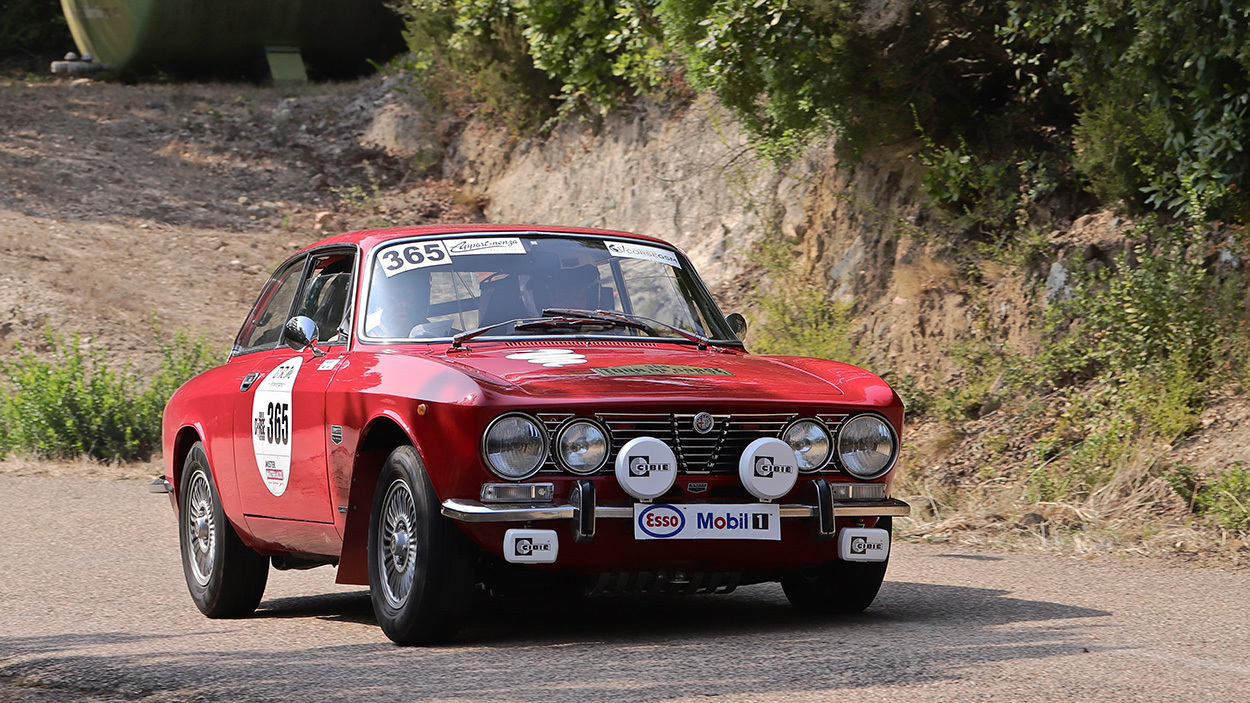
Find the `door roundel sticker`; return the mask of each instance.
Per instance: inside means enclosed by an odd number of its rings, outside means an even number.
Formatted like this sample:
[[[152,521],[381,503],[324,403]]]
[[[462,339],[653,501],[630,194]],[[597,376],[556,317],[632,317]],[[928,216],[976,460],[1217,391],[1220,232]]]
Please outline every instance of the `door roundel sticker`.
[[[292,453],[291,449],[292,433],[291,419],[293,386],[303,361],[302,357],[294,357],[283,362],[270,372],[256,387],[252,411],[252,438],[256,462],[263,482],[269,491],[276,496],[282,496],[288,484]]]

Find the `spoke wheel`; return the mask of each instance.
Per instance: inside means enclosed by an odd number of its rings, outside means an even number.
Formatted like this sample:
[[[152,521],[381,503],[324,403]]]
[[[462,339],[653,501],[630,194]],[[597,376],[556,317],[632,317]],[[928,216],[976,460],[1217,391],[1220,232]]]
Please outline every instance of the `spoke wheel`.
[[[202,443],[197,442],[191,449],[184,463],[179,492],[179,512],[180,546],[184,575],[193,600],[203,614],[213,618],[239,617],[252,613],[261,600],[267,580],[269,560],[248,547],[243,543],[225,515]]]
[[[415,502],[407,483],[400,478],[391,483],[384,499],[379,549],[377,553],[384,578],[382,585],[387,602],[393,608],[400,608],[405,604],[412,589],[415,572],[417,545],[414,539],[416,516]]]
[[[196,470],[191,477],[187,500],[187,508],[185,516],[188,521],[188,525],[185,548],[188,552],[193,578],[200,587],[209,583],[216,555],[216,523],[214,522],[212,492],[206,472]]]
[[[376,484],[370,519],[368,558],[371,600],[379,625],[391,640],[400,645],[431,644],[447,641],[454,636],[467,612],[475,583],[476,549],[454,524],[440,513],[441,507],[419,456],[412,446],[401,446],[390,454]]]

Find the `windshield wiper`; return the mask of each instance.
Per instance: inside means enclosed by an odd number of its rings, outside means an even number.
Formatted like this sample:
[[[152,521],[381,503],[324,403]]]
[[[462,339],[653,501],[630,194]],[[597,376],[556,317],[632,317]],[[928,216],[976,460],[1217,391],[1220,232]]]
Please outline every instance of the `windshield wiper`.
[[[606,328],[620,326],[626,326],[647,329],[644,325],[632,322],[598,318],[586,315],[578,314],[571,316],[532,318],[518,318],[497,323],[462,332],[452,337],[452,348],[457,349],[463,348],[464,343],[491,330],[513,324],[513,330],[554,329],[568,329],[590,327]]]
[[[541,321],[543,318],[518,318],[483,326],[454,335],[451,340],[453,349],[459,349],[463,348],[464,343],[481,335],[491,330],[511,324],[520,324],[529,321]]]
[[[588,319],[614,322],[622,326],[649,332],[653,334],[662,330],[669,330],[690,341],[694,342],[699,350],[706,350],[712,340],[672,325],[642,316],[603,310],[590,310],[559,308],[547,308],[542,311],[545,317],[560,316],[562,320],[568,317],[580,317]]]

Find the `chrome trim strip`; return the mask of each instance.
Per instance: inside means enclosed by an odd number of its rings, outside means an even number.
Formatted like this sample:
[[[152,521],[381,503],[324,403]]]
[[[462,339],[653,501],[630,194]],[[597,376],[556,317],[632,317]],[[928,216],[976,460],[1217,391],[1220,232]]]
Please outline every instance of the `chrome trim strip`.
[[[899,499],[888,499],[883,501],[867,502],[863,501],[834,501],[834,517],[884,517],[891,516],[906,517],[910,515],[910,505]]]
[[[444,516],[466,522],[496,522],[569,519],[574,518],[574,505],[485,505],[476,501],[450,499],[443,502],[441,511]]]
[[[156,477],[147,486],[148,493],[165,494],[173,493],[173,488],[171,483],[166,479],[162,477]]]
[[[441,511],[444,516],[464,522],[518,522],[542,520],[575,519],[575,506],[567,504],[561,505],[485,505],[476,501],[457,499],[450,499],[443,502]],[[834,501],[834,517],[864,517],[909,516],[911,507],[902,500],[890,499],[885,501],[863,502]],[[596,506],[594,511],[595,519],[633,519],[633,506]],[[799,504],[780,505],[781,518],[809,518],[817,515],[817,507]]]

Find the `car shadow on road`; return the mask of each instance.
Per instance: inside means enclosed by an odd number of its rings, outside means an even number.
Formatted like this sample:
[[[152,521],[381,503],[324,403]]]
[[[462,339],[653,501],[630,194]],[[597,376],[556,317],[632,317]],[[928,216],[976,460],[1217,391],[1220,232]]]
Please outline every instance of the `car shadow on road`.
[[[103,675],[113,685],[134,678],[136,690],[182,693],[194,689],[197,698],[227,700],[255,699],[257,679],[286,698],[349,699],[367,689],[371,701],[408,701],[451,696],[466,700],[586,700],[641,701],[697,695],[762,694],[821,691],[853,695],[855,689],[884,683],[906,685],[964,678],[979,665],[1080,654],[1096,647],[1088,622],[1111,613],[1061,603],[1020,599],[1003,590],[889,581],[870,610],[854,616],[815,618],[793,611],[776,585],[751,586],[726,596],[545,598],[484,601],[451,644],[433,648],[397,648],[377,632],[376,640],[361,643],[359,627],[344,632],[349,644],[317,644],[329,621],[373,622],[367,592],[357,592],[268,600],[251,620],[213,622],[255,638],[265,619],[284,619],[286,636],[301,617],[321,623],[298,642],[235,649],[227,656],[213,656],[196,645],[196,636],[164,644],[159,662],[134,653],[84,654],[79,650],[97,635],[69,635],[35,638],[0,637],[0,649],[42,655],[0,666],[0,677],[40,668],[73,668],[75,680],[86,684]],[[209,681],[202,675],[207,665],[215,672]]]
[[[851,615],[815,616],[793,610],[776,584],[766,584],[742,588],[730,595],[708,596],[609,596],[479,599],[456,642],[462,644],[504,645],[529,642],[540,631],[542,640],[589,637],[618,638],[783,631],[812,627],[833,628],[874,623],[911,623],[936,627],[950,624],[989,626],[1012,623],[1108,616],[1110,612],[1062,604],[1013,598],[1005,590],[887,581],[874,604],[864,613]],[[297,618],[310,617],[359,623],[376,624],[367,591],[264,600],[254,618]]]

